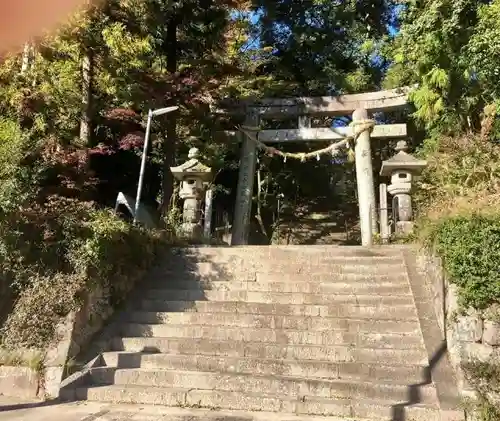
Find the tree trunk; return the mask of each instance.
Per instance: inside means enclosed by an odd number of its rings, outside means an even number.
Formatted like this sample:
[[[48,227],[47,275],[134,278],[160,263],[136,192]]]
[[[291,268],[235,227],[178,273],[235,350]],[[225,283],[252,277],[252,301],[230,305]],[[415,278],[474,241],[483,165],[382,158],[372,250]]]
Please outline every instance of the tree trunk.
[[[82,110],[80,126],[80,132],[79,141],[81,146],[87,146],[90,142],[92,118],[92,96],[94,65],[92,52],[87,49],[82,59]]]
[[[174,182],[170,167],[175,165],[175,160],[177,141],[177,121],[175,113],[167,115],[166,138],[163,143],[163,153],[164,157],[163,166],[163,185],[162,216],[166,215],[170,206],[173,192]],[[168,25],[166,41],[167,45],[167,71],[172,75],[177,72],[177,28],[178,24],[176,18],[172,18]],[[175,105],[173,100],[169,105]]]

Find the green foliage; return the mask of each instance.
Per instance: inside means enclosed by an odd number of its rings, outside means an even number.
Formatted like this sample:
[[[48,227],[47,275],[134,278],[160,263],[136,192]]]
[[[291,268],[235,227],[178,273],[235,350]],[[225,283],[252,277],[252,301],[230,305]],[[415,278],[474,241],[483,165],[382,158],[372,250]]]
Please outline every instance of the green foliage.
[[[150,232],[134,227],[120,220],[110,212],[97,210],[79,203],[61,203],[60,198],[46,209],[33,209],[11,215],[1,223],[3,232],[0,259],[2,279],[10,279],[12,288],[16,289],[18,297],[13,310],[1,330],[4,345],[11,348],[21,347],[42,349],[55,338],[55,327],[69,313],[76,310],[81,306],[86,295],[97,288],[107,292],[107,305],[116,306],[123,300],[136,281],[153,263],[157,253],[164,242],[160,233]]]
[[[28,367],[37,372],[41,372],[43,368],[43,354],[39,351],[32,351],[24,350],[20,349],[12,350],[5,349],[0,347],[0,366],[15,366]]]
[[[500,215],[488,216],[474,214],[469,216],[454,217],[445,219],[438,222],[431,237],[435,245],[436,251],[443,257],[443,264],[452,281],[459,287],[462,304],[467,308],[471,306],[478,309],[483,309],[492,304],[500,303],[500,274],[498,270],[500,266]]]
[[[397,85],[418,83],[419,86],[413,96],[417,110],[416,115],[418,121],[426,124],[428,128],[436,128],[449,130],[457,128],[456,124],[450,121],[450,117],[458,117],[458,128],[465,127],[465,116],[472,111],[477,99],[471,107],[466,106],[464,99],[465,90],[471,91],[474,87],[473,80],[465,77],[468,64],[462,57],[463,49],[467,44],[477,21],[477,11],[481,2],[474,0],[451,1],[447,0],[432,0],[421,2],[407,0],[401,16],[401,30],[394,44],[391,54],[395,59],[386,79],[388,85]]]
[[[29,278],[29,282],[22,290],[12,312],[2,327],[1,332],[3,345],[8,349],[27,348],[32,348],[44,350],[51,342],[57,339],[55,335],[57,325],[72,311],[76,311],[82,303],[81,299],[85,289],[83,279],[63,274],[57,274],[51,277],[43,276],[36,278]]]
[[[494,208],[498,202],[500,194],[500,147],[483,136],[464,135],[455,137],[436,136],[425,140],[419,151],[420,156],[426,159],[428,164],[419,180],[415,198],[419,209],[419,213],[435,220],[444,216],[456,214],[466,210],[480,210],[484,211]]]
[[[29,197],[33,193],[40,174],[33,170],[33,164],[37,160],[36,151],[37,147],[21,129],[17,122],[8,118],[0,118],[0,208],[6,209],[14,207]]]
[[[275,79],[287,82],[281,89],[287,95],[325,95],[325,93],[342,93],[373,89],[379,83],[381,76],[381,67],[374,65],[373,61],[380,58],[380,47],[387,32],[387,25],[391,20],[391,10],[394,5],[393,0],[380,0],[368,2],[362,2],[351,0],[340,2],[317,1],[306,3],[299,1],[278,1],[256,0],[253,7],[261,12],[260,23],[260,38],[263,45],[271,47],[274,52],[262,69],[266,73],[271,73]]]
[[[436,137],[426,140],[419,154],[427,159],[428,165],[419,181],[416,197],[419,217],[417,238],[436,251],[443,257],[443,264],[452,282],[460,287],[460,296],[463,306],[483,309],[494,303],[500,302],[500,250],[498,245],[500,240],[500,212],[498,211],[500,202],[500,146],[488,140],[487,133],[483,132],[482,136],[465,135],[458,137]],[[483,126],[487,126],[487,120],[483,120]]]
[[[216,98],[245,90],[234,86],[231,76],[236,68],[242,80],[246,68],[236,52],[241,46],[248,27],[239,20],[239,37],[229,33],[237,24],[230,28],[229,8],[241,6],[237,2],[221,0],[206,6],[191,0],[168,2],[156,0],[109,0],[77,14],[56,33],[39,40],[28,56],[6,56],[0,66],[0,272],[1,289],[12,288],[17,298],[13,311],[1,329],[4,344],[9,347],[45,347],[54,337],[56,324],[68,313],[77,309],[88,292],[101,288],[108,294],[107,305],[114,306],[121,301],[137,279],[153,262],[159,249],[174,236],[178,218],[174,208],[167,223],[168,233],[147,231],[131,226],[104,209],[122,191],[135,190],[139,160],[137,154],[142,145],[144,130],[139,114],[172,102],[179,106],[176,133],[184,140],[178,146],[179,157],[193,144],[206,144],[207,161],[220,168],[230,160],[230,151],[238,147],[236,143],[227,145],[212,143],[211,129],[214,125],[207,106]],[[166,119],[156,118],[152,130],[152,160],[156,165],[175,158],[164,155]],[[84,121],[90,122],[90,136],[81,140],[80,129]],[[156,196],[159,190],[149,186],[145,200]],[[147,173],[160,178],[159,170],[150,164]],[[29,65],[21,71],[21,61]],[[172,27],[177,39],[171,39]]]
[[[386,47],[386,53],[393,61],[385,78],[385,86],[392,87],[417,83],[418,87],[411,97],[416,109],[415,116],[418,122],[436,133],[460,133],[465,130],[474,131],[479,129],[480,114],[485,104],[495,103],[499,97],[498,79],[499,75],[498,62],[500,55],[500,35],[497,23],[500,16],[500,0],[480,0],[430,0],[419,2],[411,0],[405,0],[400,16],[401,30],[394,42]]]
[[[498,80],[500,76],[500,70],[498,65],[500,58],[500,30],[498,23],[500,16],[500,1],[496,0],[489,4],[480,6],[478,13],[478,22],[466,48],[463,54],[463,60],[468,62],[469,67],[468,71],[476,76],[481,87],[481,92],[486,103],[499,101],[500,88],[498,85]]]
[[[478,309],[495,308],[500,302],[500,210],[500,150],[498,143],[500,128],[497,117],[499,90],[499,39],[500,0],[404,0],[400,16],[401,30],[393,42],[385,45],[385,54],[393,61],[383,81],[386,87],[418,84],[410,96],[417,126],[426,130],[424,143],[419,146],[418,154],[429,163],[418,183],[416,199],[418,217],[416,239],[440,255],[450,281],[458,286],[461,305]],[[467,378],[478,393],[480,399],[472,404],[473,413],[482,421],[500,420],[499,410],[490,394],[499,392],[498,381],[500,374],[497,366],[487,363],[471,363],[464,367]]]
[[[478,400],[472,403],[473,412],[479,421],[497,421],[500,417],[500,409],[497,403],[491,397],[500,393],[500,367],[496,361],[471,361],[466,363],[462,366],[467,380],[475,389],[478,393]]]

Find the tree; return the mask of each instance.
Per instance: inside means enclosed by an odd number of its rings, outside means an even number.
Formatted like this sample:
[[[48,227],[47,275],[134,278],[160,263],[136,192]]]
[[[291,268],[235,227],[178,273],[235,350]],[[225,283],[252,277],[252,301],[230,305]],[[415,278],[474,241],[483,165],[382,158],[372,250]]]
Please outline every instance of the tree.
[[[478,40],[483,38],[484,32],[480,22],[487,15],[486,10],[494,10],[496,2],[469,0],[428,0],[422,1],[406,0],[401,13],[401,30],[392,48],[390,55],[393,61],[386,78],[386,85],[391,87],[418,83],[419,87],[413,93],[411,98],[416,108],[415,118],[429,130],[458,132],[465,130],[474,130],[478,128],[479,115],[485,103],[478,71],[478,63],[481,58],[478,48],[481,44]],[[487,59],[484,54],[482,59],[486,59],[486,63],[493,62],[491,54]]]
[[[237,55],[226,53],[237,45],[229,34],[231,23],[230,14],[234,7],[245,6],[235,1],[210,1],[108,0],[100,7],[94,7],[76,14],[71,21],[56,33],[38,40],[33,65],[24,70],[22,79],[18,77],[21,62],[18,56],[10,57],[0,69],[0,77],[5,83],[0,90],[1,106],[4,114],[21,119],[23,128],[29,132],[29,136],[52,145],[63,155],[84,154],[90,162],[99,156],[99,171],[109,170],[103,163],[103,157],[119,154],[123,162],[128,162],[125,174],[96,174],[99,179],[123,179],[116,187],[133,189],[136,182],[138,158],[144,135],[140,115],[145,117],[147,110],[175,103],[182,108],[178,115],[155,119],[152,156],[163,168],[163,192],[161,201],[165,212],[172,189],[170,166],[174,164],[179,146],[184,151],[184,139],[189,143],[210,142],[210,128],[215,123],[209,114],[209,106],[218,97],[235,91],[231,76],[242,72]],[[221,148],[213,148],[220,155]]]
[[[318,95],[355,92],[376,87],[380,81],[382,68],[374,62],[379,45],[387,31],[392,18],[391,10],[393,4],[392,0],[334,2],[321,0],[311,1],[283,0],[277,1],[257,0],[254,5],[261,14],[260,22],[262,43],[273,48],[273,58],[262,71],[272,72],[276,77],[287,81],[291,86],[289,93],[303,95]]]

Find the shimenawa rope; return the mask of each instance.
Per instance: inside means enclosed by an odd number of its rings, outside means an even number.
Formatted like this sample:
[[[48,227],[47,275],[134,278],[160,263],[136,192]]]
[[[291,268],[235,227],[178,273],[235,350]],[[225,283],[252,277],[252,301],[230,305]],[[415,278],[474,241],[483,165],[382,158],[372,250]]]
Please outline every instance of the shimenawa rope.
[[[251,140],[256,143],[257,147],[266,153],[271,156],[277,155],[282,157],[286,163],[287,158],[300,160],[302,162],[312,158],[319,160],[322,155],[330,153],[334,158],[338,153],[341,147],[347,147],[350,160],[354,160],[354,154],[352,150],[351,141],[355,144],[360,135],[364,132],[367,131],[371,132],[375,124],[375,120],[362,120],[351,122],[349,126],[353,127],[354,134],[334,143],[330,144],[328,147],[309,152],[301,152],[297,153],[285,152],[273,147],[269,146],[258,140],[258,137],[254,134],[262,129],[255,127],[243,126],[243,125],[236,127]]]

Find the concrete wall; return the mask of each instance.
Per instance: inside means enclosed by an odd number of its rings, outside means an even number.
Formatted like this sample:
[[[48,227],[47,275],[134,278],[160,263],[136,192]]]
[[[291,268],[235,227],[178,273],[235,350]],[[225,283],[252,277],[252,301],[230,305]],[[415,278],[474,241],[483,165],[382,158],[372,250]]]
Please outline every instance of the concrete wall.
[[[41,382],[41,377],[39,373],[29,367],[7,366],[0,366],[0,395],[19,398],[28,399],[38,398],[39,394]]]

